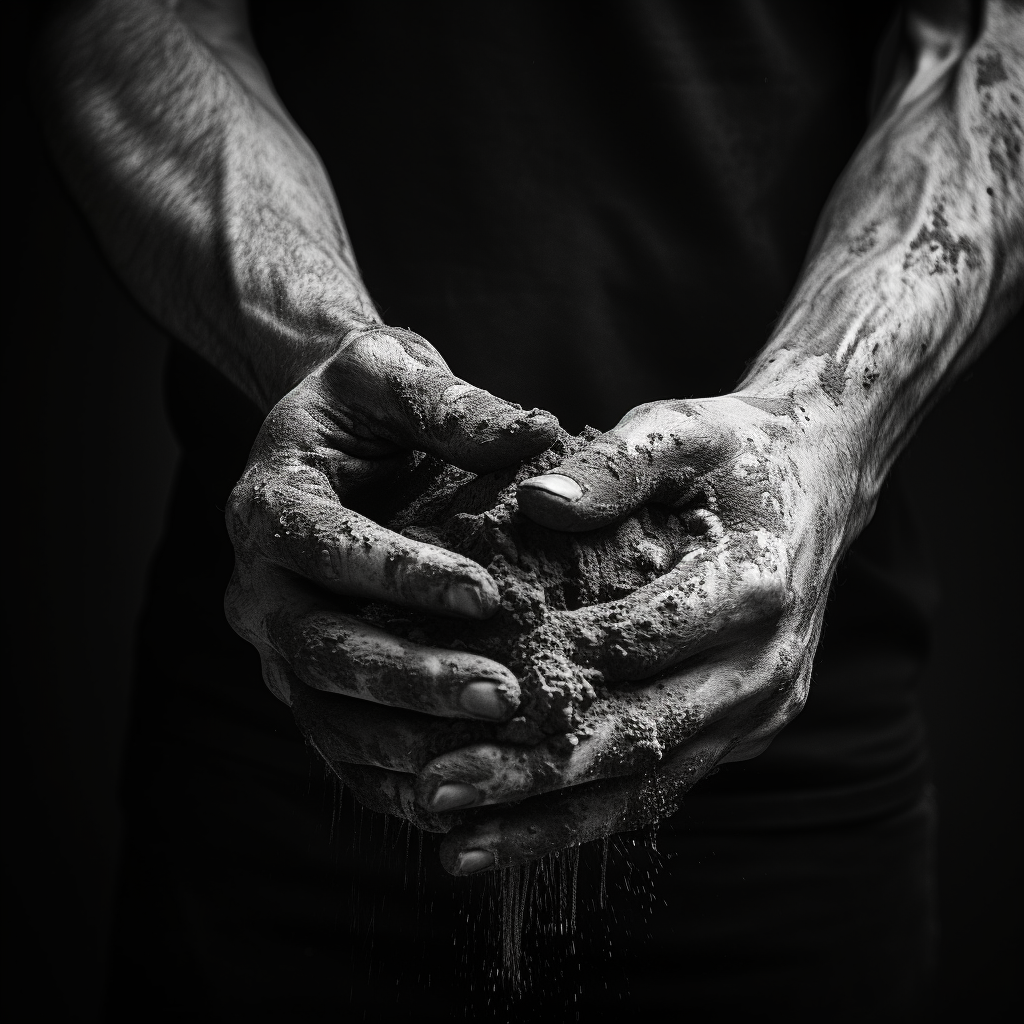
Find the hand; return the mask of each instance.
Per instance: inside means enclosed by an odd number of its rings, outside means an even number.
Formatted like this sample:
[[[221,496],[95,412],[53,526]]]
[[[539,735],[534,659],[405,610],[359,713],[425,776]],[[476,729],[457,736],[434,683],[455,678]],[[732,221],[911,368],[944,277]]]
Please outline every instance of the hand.
[[[679,796],[717,764],[755,757],[804,706],[830,580],[839,555],[856,528],[855,475],[843,467],[853,464],[825,428],[828,417],[795,402],[738,394],[718,399],[656,403],[632,410],[619,425],[552,472],[519,485],[519,504],[532,519],[557,530],[586,531],[622,518],[646,502],[665,503],[681,512],[693,540],[671,572],[620,600],[561,614],[553,627],[572,636],[576,663],[600,674],[599,699],[586,715],[591,732],[574,747],[544,743],[534,748],[483,742],[440,756],[420,772],[417,785],[421,805],[433,811],[525,803],[481,811],[447,836],[442,852],[447,868],[457,874],[530,860],[558,848],[648,823],[675,810]]]
[[[439,650],[395,638],[349,614],[356,601],[376,600],[468,619],[485,619],[497,609],[497,588],[486,571],[468,558],[394,533],[378,524],[423,486],[431,464],[412,452],[424,452],[476,473],[497,469],[533,456],[547,448],[558,430],[554,417],[536,410],[524,411],[454,377],[434,348],[415,334],[381,326],[350,333],[343,347],[275,405],[258,435],[244,474],[232,493],[225,516],[237,559],[224,604],[232,628],[259,649],[265,682],[277,697],[292,705],[300,723],[367,805],[401,809],[430,828],[439,826],[414,808],[411,774],[439,752],[483,735],[471,720],[496,723],[515,713],[519,684],[506,666],[467,651]],[[316,691],[337,695],[325,704]],[[468,720],[459,725],[432,716]]]

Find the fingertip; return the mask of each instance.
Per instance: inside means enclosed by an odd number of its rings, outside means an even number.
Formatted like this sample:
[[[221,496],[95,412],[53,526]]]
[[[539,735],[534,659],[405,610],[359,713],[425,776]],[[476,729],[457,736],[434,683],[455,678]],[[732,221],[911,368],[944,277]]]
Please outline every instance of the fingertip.
[[[583,502],[585,494],[583,486],[572,477],[556,471],[531,478],[520,483],[517,489],[517,499],[520,507],[529,518],[543,526],[558,530],[576,531],[589,529],[602,524],[593,522],[592,510],[588,507],[590,502]]]
[[[495,856],[491,851],[480,849],[471,849],[459,852],[456,862],[456,874],[462,876],[478,873],[485,870],[492,869],[495,865]]]
[[[459,878],[494,869],[497,865],[497,859],[494,851],[488,848],[488,844],[481,842],[479,838],[468,839],[464,836],[461,840],[450,833],[441,844],[440,855],[441,864],[448,873]]]
[[[449,586],[444,593],[443,601],[446,612],[456,617],[478,620],[486,619],[494,615],[500,603],[500,598],[495,581],[484,571],[483,578],[470,583],[460,583]]]
[[[470,682],[462,690],[459,697],[459,703],[462,710],[473,717],[489,721],[503,721],[512,716],[518,707],[520,692],[518,683],[514,681],[511,685],[483,679]]]
[[[536,408],[525,412],[521,421],[524,428],[537,444],[545,445],[538,450],[537,454],[551,446],[557,438],[561,428],[557,417],[547,411]]]
[[[583,489],[579,483],[571,477],[560,473],[548,473],[524,481],[519,485],[521,489],[543,492],[546,497],[564,501],[571,503],[578,501],[583,495]]]
[[[560,424],[553,415],[542,410],[534,409],[519,412],[504,422],[491,424],[489,429],[481,432],[480,439],[485,442],[475,455],[482,467],[486,462],[486,468],[480,471],[490,471],[521,463],[538,456],[549,449],[557,440],[561,432]]]
[[[455,782],[442,784],[436,788],[427,805],[428,812],[435,814],[465,809],[473,806],[480,801],[481,796],[478,790],[472,784]]]
[[[544,410],[534,409],[526,410],[475,388],[473,395],[467,395],[463,403],[463,416],[445,420],[444,457],[463,468],[476,473],[486,473],[509,467],[535,457],[550,448],[560,435],[561,429],[556,417]]]

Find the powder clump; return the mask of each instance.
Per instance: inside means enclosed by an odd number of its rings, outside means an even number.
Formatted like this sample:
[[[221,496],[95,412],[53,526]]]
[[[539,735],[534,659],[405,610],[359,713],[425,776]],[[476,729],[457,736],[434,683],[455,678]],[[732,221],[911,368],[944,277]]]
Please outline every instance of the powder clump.
[[[414,497],[386,518],[389,527],[411,538],[462,554],[484,567],[496,581],[501,605],[492,619],[476,622],[418,613],[383,603],[363,604],[358,613],[369,622],[406,639],[442,648],[470,650],[508,665],[520,681],[523,698],[517,716],[499,728],[496,739],[530,746],[546,740],[553,750],[568,750],[588,735],[587,712],[606,683],[599,671],[580,665],[589,644],[612,648],[623,678],[629,678],[628,664],[635,655],[626,645],[616,651],[616,622],[628,614],[620,600],[671,570],[693,544],[682,516],[660,506],[645,507],[617,524],[582,533],[558,532],[534,523],[519,510],[515,489],[520,482],[555,469],[568,457],[580,451],[598,433],[589,428],[577,437],[562,432],[548,451],[514,469],[477,476],[424,455],[414,474]],[[621,602],[585,626],[569,612],[610,602]]]

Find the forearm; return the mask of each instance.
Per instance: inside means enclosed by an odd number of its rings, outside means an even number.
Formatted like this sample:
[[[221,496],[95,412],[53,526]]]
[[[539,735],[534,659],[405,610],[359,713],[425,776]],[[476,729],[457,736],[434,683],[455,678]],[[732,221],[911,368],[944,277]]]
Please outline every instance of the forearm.
[[[773,335],[744,378],[739,393],[785,400],[803,429],[845,458],[854,509],[850,526],[854,534],[869,517],[884,475],[935,396],[967,365],[1019,306],[1024,288],[1024,172],[1020,153],[1024,134],[1024,13],[1020,5],[989,3],[975,42],[954,26],[943,30],[911,15],[907,25],[917,45],[916,63],[903,75],[826,205],[802,275]]]
[[[138,300],[170,332],[205,356],[265,410],[333,351],[352,328],[378,319],[360,278],[329,180],[315,152],[282,108],[247,37],[243,11],[223,17],[224,4],[178,4],[144,0],[115,2],[84,4],[53,24],[41,43],[40,106],[55,156],[111,263]]]

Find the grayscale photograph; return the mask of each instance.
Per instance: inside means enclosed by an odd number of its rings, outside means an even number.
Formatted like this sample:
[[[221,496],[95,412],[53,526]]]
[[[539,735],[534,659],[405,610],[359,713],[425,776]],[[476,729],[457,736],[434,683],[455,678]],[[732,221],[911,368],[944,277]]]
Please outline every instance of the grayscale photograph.
[[[870,1024],[1016,1019],[1020,998],[1020,554],[1018,505],[1024,288],[1024,1],[872,0],[854,4],[761,0],[335,0],[55,0],[26,5],[14,30],[12,163],[19,269],[11,307],[12,589],[4,1017],[6,1022],[751,1022]]]

